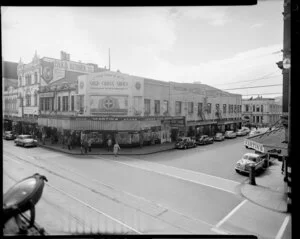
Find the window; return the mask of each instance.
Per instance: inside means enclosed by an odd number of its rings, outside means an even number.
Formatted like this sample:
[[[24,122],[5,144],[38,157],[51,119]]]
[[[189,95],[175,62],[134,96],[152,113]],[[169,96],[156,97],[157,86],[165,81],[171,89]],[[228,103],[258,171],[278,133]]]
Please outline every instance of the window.
[[[188,102],[188,113],[191,114],[193,113],[194,103],[192,102]]]
[[[258,104],[256,107],[256,112],[260,112],[260,108]]]
[[[60,111],[61,109],[61,97],[58,97],[57,110]]]
[[[34,96],[34,106],[37,106],[37,93],[35,93]]]
[[[228,105],[224,104],[223,105],[223,113],[226,113],[226,109],[227,107],[226,106]]]
[[[34,82],[35,84],[38,83],[38,75],[36,71],[34,74]]]
[[[261,123],[263,123],[263,116],[261,116]]]
[[[150,104],[150,99],[144,99],[145,114],[150,114],[151,113]]]
[[[31,95],[26,95],[26,106],[31,106]]]
[[[159,114],[160,112],[160,101],[159,100],[155,100],[154,102],[155,108],[155,114]]]
[[[245,106],[245,111],[248,112],[249,110],[249,105],[247,103]]]
[[[203,106],[203,103],[198,103],[198,115],[200,115],[201,114],[203,109],[202,110]]]
[[[261,105],[261,112],[263,112],[263,105]]]
[[[257,123],[259,123],[259,116],[257,116],[256,119]]]
[[[169,102],[166,100],[164,100],[164,113],[168,113],[169,111]]]
[[[255,116],[253,116],[253,123],[255,123]]]
[[[207,103],[207,113],[210,114],[211,112],[211,103]]]
[[[62,111],[68,111],[69,106],[68,101],[68,96],[63,96],[62,99]]]
[[[40,102],[39,100],[40,106],[40,110],[43,111],[44,109],[44,98],[40,98]]]
[[[19,86],[23,85],[22,84],[22,78],[23,77],[19,76]]]
[[[80,95],[79,98],[79,104],[80,112],[84,112],[84,95]]]
[[[176,101],[175,104],[175,112],[176,114],[180,114],[181,112],[181,110],[182,106],[181,108],[182,102],[178,101]]]
[[[53,112],[55,107],[54,106],[54,98],[52,96],[51,101],[51,109]]]
[[[234,105],[234,113],[237,113],[237,105]]]
[[[51,98],[47,97],[48,98],[44,98],[45,106],[44,110],[47,111],[51,110],[50,109],[50,102]]]
[[[255,112],[255,105],[253,105],[253,112]]]
[[[72,95],[71,98],[71,111],[74,111],[74,95]]]
[[[216,111],[219,111],[219,104],[216,104]]]

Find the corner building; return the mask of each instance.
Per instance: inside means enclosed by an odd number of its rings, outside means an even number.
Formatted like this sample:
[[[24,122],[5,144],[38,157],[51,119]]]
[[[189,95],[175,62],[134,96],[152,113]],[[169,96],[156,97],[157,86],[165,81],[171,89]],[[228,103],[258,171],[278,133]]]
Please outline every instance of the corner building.
[[[160,81],[112,71],[105,71],[91,73],[70,77],[68,84],[58,82],[54,85],[46,86],[41,88],[41,94],[47,94],[60,88],[61,94],[53,94],[54,100],[55,114],[50,114],[41,108],[41,114],[39,118],[39,125],[56,129],[61,132],[69,134],[83,132],[93,139],[94,145],[103,146],[108,138],[118,141],[120,145],[126,146],[170,142],[183,135],[194,136],[205,134],[211,135],[217,132],[223,132],[227,130],[235,130],[241,127],[241,95],[231,94],[203,84],[186,84]]]

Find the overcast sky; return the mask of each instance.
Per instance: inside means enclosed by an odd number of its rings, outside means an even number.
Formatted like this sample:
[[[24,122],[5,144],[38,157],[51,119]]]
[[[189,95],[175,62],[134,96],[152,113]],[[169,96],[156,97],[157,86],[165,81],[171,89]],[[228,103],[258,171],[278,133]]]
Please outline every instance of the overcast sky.
[[[64,50],[70,54],[71,60],[97,64],[101,67],[108,66],[108,48],[111,53],[111,69],[134,75],[165,81],[186,82],[193,82],[197,81],[214,86],[221,89],[227,89],[274,84],[282,84],[282,75],[275,62],[282,60],[281,51],[283,47],[283,0],[272,0],[268,1],[259,1],[257,5],[252,6],[200,7],[7,7],[1,7],[2,25],[2,56],[4,60],[18,62],[21,57],[24,63],[30,63],[36,50],[40,57],[47,57],[60,58],[60,51]],[[282,86],[237,90],[227,90],[232,93],[247,94],[282,93]],[[277,95],[264,95],[271,98]]]

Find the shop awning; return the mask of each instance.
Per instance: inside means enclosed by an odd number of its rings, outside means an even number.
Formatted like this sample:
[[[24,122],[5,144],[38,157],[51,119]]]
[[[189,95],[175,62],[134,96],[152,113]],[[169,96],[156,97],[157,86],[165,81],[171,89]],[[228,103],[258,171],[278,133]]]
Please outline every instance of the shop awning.
[[[285,129],[283,128],[276,128],[278,129],[271,130],[259,135],[256,135],[245,139],[244,144],[250,148],[254,149],[262,153],[266,153],[271,150],[278,149],[276,150],[281,150],[281,155],[286,156],[287,156],[287,144],[285,141]]]

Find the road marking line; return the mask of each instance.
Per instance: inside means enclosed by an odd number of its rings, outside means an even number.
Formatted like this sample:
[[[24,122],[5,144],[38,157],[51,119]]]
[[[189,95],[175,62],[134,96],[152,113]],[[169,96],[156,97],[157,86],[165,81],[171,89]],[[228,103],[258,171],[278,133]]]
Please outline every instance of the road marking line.
[[[284,220],[281,227],[276,236],[275,239],[281,239],[286,228],[290,219],[290,215],[287,215]]]
[[[235,181],[228,179],[223,178],[216,176],[203,173],[191,170],[179,168],[177,167],[167,165],[159,163],[154,163],[146,160],[138,159],[137,160],[148,162],[146,163],[161,165],[167,167],[173,168],[177,170],[180,170],[185,171],[189,173],[197,174],[206,176],[218,179],[225,181],[228,181],[236,184],[240,184],[240,182]],[[120,156],[126,158],[133,160],[136,160],[136,158],[131,158],[127,156],[123,156],[124,155]]]
[[[212,231],[218,234],[229,235],[229,233],[219,229],[215,228],[211,228],[211,232]]]
[[[216,224],[215,228],[216,228],[220,227],[223,223],[229,219],[234,213],[248,201],[246,198],[245,200],[244,200],[239,204],[229,213],[217,224]]]
[[[115,160],[112,160],[114,161],[102,157],[98,157],[100,158],[110,162],[115,162],[121,164],[128,165],[126,166],[138,168],[143,170],[151,172],[155,172],[155,173],[167,176],[174,178],[176,178],[185,181],[191,182],[197,184],[202,185],[213,188],[227,192],[232,194],[236,194],[236,191],[234,190],[229,190],[208,184],[203,182],[197,181],[190,179],[185,178],[172,174],[171,174],[164,172],[156,171],[152,169],[150,169],[136,165],[126,163]],[[178,168],[177,168],[177,169],[181,170]],[[209,176],[208,174],[207,176]],[[219,179],[221,179],[220,177]]]

